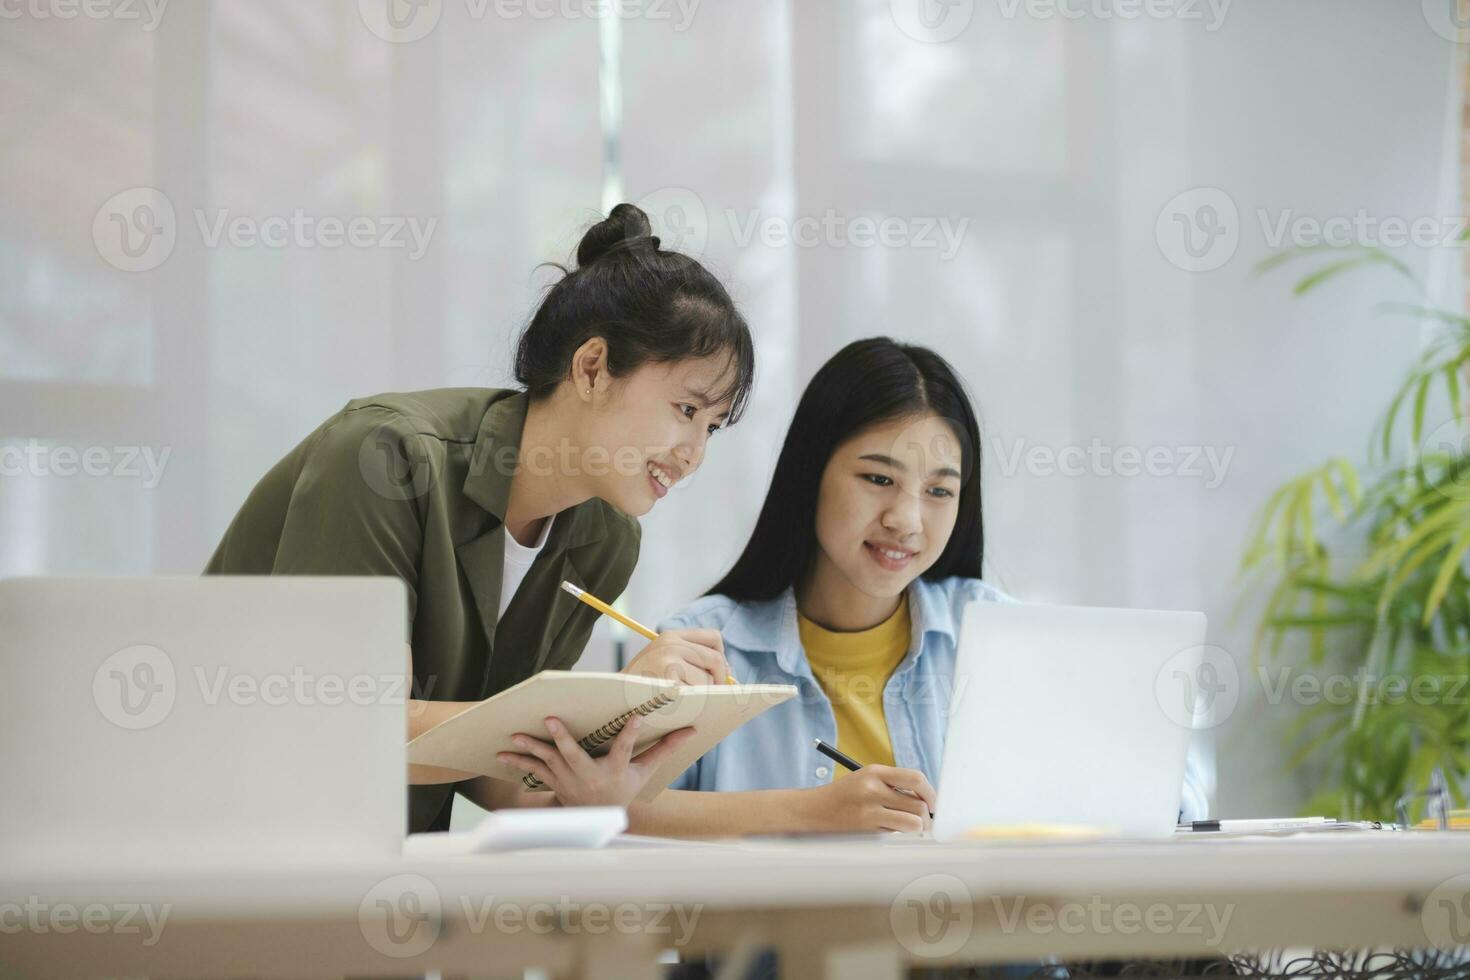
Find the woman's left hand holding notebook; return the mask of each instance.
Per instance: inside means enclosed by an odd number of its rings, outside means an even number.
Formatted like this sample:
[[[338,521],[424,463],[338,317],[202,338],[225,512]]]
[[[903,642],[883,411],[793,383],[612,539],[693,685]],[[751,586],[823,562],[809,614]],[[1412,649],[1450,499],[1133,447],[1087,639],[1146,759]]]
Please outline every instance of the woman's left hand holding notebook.
[[[517,733],[512,740],[522,753],[500,752],[496,758],[508,766],[537,777],[554,793],[557,803],[564,806],[626,806],[636,798],[661,762],[694,733],[694,728],[683,728],[669,733],[634,759],[632,753],[642,721],[634,715],[611,743],[607,754],[595,758],[581,747],[562,723],[554,717],[547,717],[546,725],[554,740],[549,742],[524,733]]]

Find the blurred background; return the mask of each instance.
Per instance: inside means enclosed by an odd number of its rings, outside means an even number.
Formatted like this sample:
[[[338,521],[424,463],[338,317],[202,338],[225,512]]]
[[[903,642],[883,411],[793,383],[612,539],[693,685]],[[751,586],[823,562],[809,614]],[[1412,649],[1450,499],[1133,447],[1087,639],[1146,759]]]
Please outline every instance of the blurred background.
[[[1215,767],[1215,815],[1291,812],[1335,780],[1328,763],[1292,759],[1302,698],[1274,696],[1256,650],[1264,598],[1241,571],[1255,519],[1278,485],[1335,457],[1366,462],[1376,423],[1444,318],[1380,315],[1384,303],[1462,312],[1465,12],[1452,0],[801,0],[337,0],[321,2],[3,0],[0,20],[0,575],[196,573],[263,471],[347,399],[387,390],[508,384],[513,341],[560,262],[597,215],[622,199],[642,203],[667,245],[701,256],[730,286],[757,335],[758,383],[746,421],[715,438],[703,469],[645,519],[643,556],[622,606],[651,622],[693,598],[729,567],[751,527],[797,396],[814,369],[848,340],[881,333],[932,346],[961,370],[982,413],[988,578],[1024,600],[1205,610],[1219,678],[1235,686],[1199,736]],[[1423,432],[1459,416],[1454,395],[1435,388],[1422,398]],[[602,624],[582,665],[607,669],[615,638]],[[1266,664],[1314,656],[1308,637],[1290,637]],[[1295,258],[1319,243],[1342,250],[1343,259]]]

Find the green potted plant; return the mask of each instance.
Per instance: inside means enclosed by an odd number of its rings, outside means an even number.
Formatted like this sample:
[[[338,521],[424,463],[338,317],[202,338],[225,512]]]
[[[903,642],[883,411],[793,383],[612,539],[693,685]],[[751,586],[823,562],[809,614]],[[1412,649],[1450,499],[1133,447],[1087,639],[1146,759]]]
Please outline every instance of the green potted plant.
[[[1463,401],[1470,382],[1470,318],[1422,305],[1398,305],[1387,310],[1433,322],[1436,335],[1383,412],[1362,467],[1343,457],[1330,459],[1280,485],[1261,508],[1245,546],[1241,573],[1265,593],[1252,651],[1252,666],[1283,658],[1283,640],[1300,636],[1310,671],[1342,679],[1337,697],[1314,697],[1292,722],[1290,767],[1307,766],[1320,784],[1304,809],[1350,819],[1392,819],[1396,800],[1443,780],[1457,805],[1463,807],[1465,778],[1470,769],[1470,473],[1470,407]],[[1294,286],[1298,297],[1349,270],[1365,266],[1387,267],[1415,281],[1408,267],[1378,248],[1330,249],[1331,257]],[[1438,396],[1447,398],[1453,420],[1426,432],[1426,414]],[[1300,249],[1279,254],[1261,265],[1262,272],[1302,256],[1321,256],[1322,249]]]

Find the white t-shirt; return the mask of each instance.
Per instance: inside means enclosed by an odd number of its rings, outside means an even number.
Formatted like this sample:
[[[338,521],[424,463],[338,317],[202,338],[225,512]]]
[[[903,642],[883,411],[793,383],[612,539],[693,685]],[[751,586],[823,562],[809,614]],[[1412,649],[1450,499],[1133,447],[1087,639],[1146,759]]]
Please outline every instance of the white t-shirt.
[[[547,541],[554,519],[553,515],[547,518],[535,544],[529,547],[519,544],[507,528],[505,536],[504,559],[499,610],[499,614],[502,618],[512,598]]]

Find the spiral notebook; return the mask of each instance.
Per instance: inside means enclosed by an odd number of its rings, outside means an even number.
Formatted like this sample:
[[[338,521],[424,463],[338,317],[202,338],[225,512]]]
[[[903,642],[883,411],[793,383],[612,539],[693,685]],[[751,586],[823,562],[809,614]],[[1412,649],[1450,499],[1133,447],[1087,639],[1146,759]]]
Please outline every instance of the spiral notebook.
[[[538,780],[497,762],[496,753],[516,750],[510,739],[518,731],[550,740],[543,720],[548,716],[559,717],[586,751],[599,756],[635,714],[644,720],[634,750],[635,756],[666,733],[691,725],[696,733],[655,770],[637,800],[651,800],[689,766],[746,721],[797,695],[791,685],[682,685],[673,681],[623,674],[570,671],[543,671],[419,735],[407,745],[408,763],[446,768],[511,781],[520,780],[528,790],[543,788]]]

